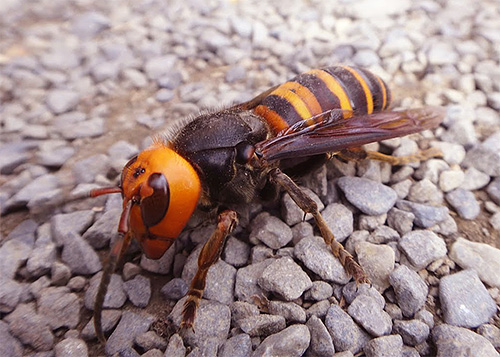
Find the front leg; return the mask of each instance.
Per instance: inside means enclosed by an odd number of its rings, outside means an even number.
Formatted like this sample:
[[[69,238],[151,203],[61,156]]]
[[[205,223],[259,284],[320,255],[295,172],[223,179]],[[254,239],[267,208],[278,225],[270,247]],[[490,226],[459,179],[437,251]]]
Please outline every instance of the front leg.
[[[306,213],[311,213],[313,216],[323,238],[334,254],[342,264],[347,272],[352,275],[357,285],[364,283],[369,283],[369,281],[366,274],[358,263],[354,259],[350,253],[338,242],[335,239],[333,233],[318,210],[317,205],[304,191],[300,189],[293,180],[279,169],[274,169],[269,173],[271,180],[285,189],[296,204]]]
[[[196,310],[202,297],[205,286],[207,273],[210,267],[217,262],[221,254],[226,238],[234,229],[238,222],[237,213],[231,210],[225,210],[218,215],[218,223],[216,228],[201,250],[198,260],[198,269],[191,283],[183,309],[181,325],[181,331],[193,327],[196,314]]]

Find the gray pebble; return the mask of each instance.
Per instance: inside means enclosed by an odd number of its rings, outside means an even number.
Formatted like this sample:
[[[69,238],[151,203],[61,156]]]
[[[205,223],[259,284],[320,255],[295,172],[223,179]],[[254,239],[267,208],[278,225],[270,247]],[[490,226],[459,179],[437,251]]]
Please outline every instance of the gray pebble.
[[[257,348],[253,353],[251,357],[268,356],[281,356],[298,357],[303,355],[303,354],[309,346],[311,337],[308,329],[305,325],[297,324],[289,327],[280,332],[266,338]]]
[[[102,265],[97,254],[87,242],[82,237],[75,233],[69,232],[66,239],[61,256],[62,261],[68,265],[68,266],[74,274],[93,274],[102,269]]]
[[[247,74],[245,68],[241,66],[237,65],[234,65],[229,68],[226,73],[225,78],[226,82],[231,83],[241,80],[245,78]],[[230,61],[233,62],[233,60]]]
[[[332,296],[333,292],[333,287],[329,284],[323,281],[319,280],[317,281],[313,281],[312,286],[310,289],[305,292],[304,297],[307,300],[319,301],[327,299]]]
[[[380,245],[367,242],[360,242],[356,247],[356,251],[359,263],[367,274],[374,287],[383,292],[386,289],[390,286],[389,279],[390,273],[394,270],[395,260],[395,253],[393,249],[387,245]]]
[[[87,283],[87,279],[81,276],[77,276],[72,278],[68,281],[67,286],[71,291],[79,292],[83,290]]]
[[[417,226],[424,228],[428,228],[433,226],[443,221],[447,218],[448,214],[448,208],[441,206],[436,207],[434,206],[417,203],[404,200],[400,200],[402,201],[398,201],[396,205],[399,209],[413,213],[415,217],[414,222]]]
[[[464,183],[465,176],[464,172],[460,170],[456,170],[452,169],[453,170],[446,170],[441,173],[439,180],[439,185],[440,189],[444,192],[449,192],[459,187]]]
[[[363,349],[370,339],[369,335],[355,323],[351,317],[336,304],[332,304],[329,309],[325,319],[325,324],[332,338],[336,351],[344,351],[348,350],[354,354],[356,354],[363,350]]]
[[[384,224],[387,218],[387,214],[385,213],[377,216],[371,216],[362,214],[359,218],[359,229],[364,230],[372,231],[381,226]]]
[[[425,309],[422,309],[416,313],[414,318],[420,320],[425,323],[432,329],[434,326],[434,317],[432,314],[432,313]]]
[[[444,160],[438,159],[430,159],[421,163],[419,168],[414,173],[414,177],[421,180],[427,178],[432,182],[437,184],[439,180],[439,176],[441,172],[450,168],[448,164]]]
[[[30,200],[38,194],[56,189],[59,185],[59,179],[54,175],[50,174],[46,174],[38,177],[25,186],[21,189],[8,200],[5,204],[8,208],[20,208],[27,205]]]
[[[8,313],[15,309],[15,308],[21,299],[24,287],[19,283],[17,281],[2,277],[0,280],[0,312],[4,313]]]
[[[327,300],[323,300],[318,302],[317,302],[310,306],[306,311],[306,317],[308,320],[311,316],[315,316],[321,319],[325,317],[327,313],[331,303]]]
[[[480,171],[473,167],[470,167],[465,171],[464,176],[464,180],[460,187],[463,189],[472,191],[480,189],[486,186],[490,181],[490,176]]]
[[[259,309],[256,305],[249,303],[241,301],[235,301],[230,306],[232,322],[233,324],[237,324],[239,320],[246,318],[250,316],[255,316],[260,314]]]
[[[263,244],[259,244],[253,247],[252,246],[251,252],[250,261],[254,263],[257,263],[276,256],[273,250]]]
[[[250,254],[250,246],[246,243],[232,236],[227,239],[225,246],[222,256],[223,260],[227,263],[237,268],[246,265],[248,261]]]
[[[144,350],[148,351],[154,349],[162,350],[166,349],[167,345],[167,341],[161,337],[153,331],[148,331],[139,335],[135,339],[136,344]]]
[[[94,223],[90,228],[86,230],[82,237],[94,248],[99,249],[106,247],[112,239],[117,236],[117,228],[121,213],[121,209],[112,209],[107,211],[100,217]]]
[[[46,103],[49,109],[55,114],[60,114],[74,109],[80,100],[80,95],[76,92],[71,90],[57,89],[53,89],[48,92],[46,99]]]
[[[94,211],[89,210],[79,211],[64,214],[58,214],[52,217],[51,222],[51,233],[54,240],[57,245],[60,246],[64,245],[72,240],[73,235],[83,233],[92,223],[94,215]]]
[[[500,270],[500,249],[495,248],[488,244],[476,242],[472,242],[460,237],[453,243],[450,250],[449,257],[460,266],[464,269],[471,269],[475,270],[482,281],[491,286],[500,286],[500,277],[498,273]]]
[[[308,351],[315,355],[319,357],[327,357],[333,355],[335,352],[335,350],[332,339],[326,327],[323,323],[319,318],[315,316],[311,316],[311,318],[307,321],[306,325],[309,330],[311,338],[310,345]]]
[[[432,336],[437,349],[437,356],[462,356],[467,357],[492,356],[499,356],[492,344],[485,338],[465,328],[445,324],[441,324],[432,330]]]
[[[285,317],[277,315],[259,314],[261,315],[252,315],[248,317],[238,320],[238,326],[242,331],[246,333],[252,337],[259,336],[268,336],[283,330],[286,326]]]
[[[99,12],[91,11],[80,14],[75,17],[72,22],[71,26],[74,33],[79,37],[83,39],[88,39],[94,37],[101,32],[110,27],[110,21],[106,16]]]
[[[124,304],[126,300],[126,296],[123,287],[123,282],[120,276],[116,274],[113,274],[110,281],[104,301],[103,308],[120,308]],[[98,288],[101,280],[102,274],[101,272],[92,277],[89,283],[89,286],[85,293],[84,303],[86,308],[93,311]]]
[[[336,240],[339,242],[343,242],[354,230],[353,225],[353,213],[347,208],[344,205],[336,203],[332,203],[325,208],[322,212],[322,216],[332,231]]]
[[[415,216],[412,212],[403,211],[397,208],[392,208],[387,215],[387,222],[388,226],[394,229],[401,235],[403,235],[411,231],[413,227],[413,223]]]
[[[176,61],[176,57],[172,55],[164,55],[166,56],[155,57],[148,59],[144,66],[145,73],[150,79],[154,80],[158,79],[169,72],[173,67]]]
[[[157,259],[151,259],[147,258],[144,254],[141,256],[140,267],[145,270],[151,272],[165,275],[170,273],[172,270],[174,260],[176,251],[176,247],[175,243],[169,248],[168,248],[161,258]]]
[[[111,355],[132,347],[136,337],[147,331],[154,320],[152,316],[143,314],[141,315],[128,311],[124,311],[118,325],[109,338],[104,349],[107,355]]]
[[[290,226],[292,226],[303,221],[312,219],[312,213],[305,214],[303,210],[294,202],[288,193],[286,193],[282,196],[281,205],[281,214],[285,222]],[[301,190],[317,203],[318,211],[323,211],[324,205],[318,196],[310,189],[305,187],[301,187]]]
[[[36,313],[34,304],[19,304],[14,311],[5,318],[5,321],[9,323],[9,329],[11,334],[19,339],[24,344],[32,346],[36,351],[48,351],[53,347],[54,337],[49,326],[42,315]]]
[[[346,196],[347,200],[359,209],[364,213],[370,215],[379,215],[388,212],[395,204],[397,197],[396,192],[391,188],[376,182],[366,179],[355,177],[340,177],[337,183]]]
[[[278,249],[289,243],[292,239],[292,232],[289,226],[278,218],[270,215],[267,213],[262,213],[255,218],[252,223],[252,228],[250,234],[250,240],[259,240],[268,246],[273,249]]]
[[[349,315],[363,327],[368,332],[373,336],[382,336],[390,333],[392,329],[392,319],[382,308],[376,300],[370,296],[362,294],[356,297],[353,302],[349,305],[348,310]]]
[[[403,312],[403,315],[407,317],[412,317],[425,304],[428,292],[428,287],[418,274],[402,264],[393,271],[389,277],[389,280],[394,289],[399,306]]]
[[[54,285],[62,286],[67,284],[72,275],[70,267],[58,261],[56,261],[52,264],[51,269],[51,283]]]
[[[73,124],[71,123],[60,125],[57,129],[66,140],[72,140],[81,138],[96,137],[102,135],[105,131],[105,121],[101,118],[94,118],[87,120]]]
[[[438,236],[433,232],[426,230],[417,230],[407,233],[402,237],[399,243],[399,247],[409,260],[414,267],[418,270],[423,269],[432,262],[445,256],[447,252],[446,244],[443,239]]]
[[[79,356],[84,357],[88,356],[88,348],[86,344],[83,340],[76,338],[67,338],[56,344],[54,349],[56,357],[73,356]]]
[[[471,220],[476,218],[480,212],[480,207],[473,193],[464,189],[458,188],[446,194],[446,199],[451,206],[455,209],[462,218]]]
[[[435,205],[441,205],[443,202],[443,193],[439,190],[437,186],[428,179],[425,178],[412,185],[408,194],[407,199],[410,201],[424,204]],[[447,171],[444,171],[440,174],[442,174]]]
[[[500,140],[500,133],[495,133],[488,138],[481,144],[468,151],[463,163],[467,167],[473,167],[486,174],[493,176],[500,176],[500,148],[498,147]]]
[[[275,293],[289,301],[296,299],[301,296],[303,292],[312,286],[312,282],[307,274],[289,257],[285,257],[278,259],[265,268],[257,283],[265,290]]]
[[[36,153],[37,163],[44,166],[51,168],[58,168],[62,166],[66,161],[74,155],[75,151],[74,147],[66,146],[59,146],[51,150],[43,150]]]
[[[173,90],[177,88],[182,82],[183,78],[181,73],[175,70],[170,70],[170,71],[159,78],[158,77],[157,82],[159,87],[168,89]]]
[[[243,333],[232,337],[227,340],[221,348],[219,353],[219,357],[250,357],[252,350],[252,345],[251,340],[249,335]]]
[[[97,154],[76,162],[73,167],[73,174],[77,183],[89,183],[93,182],[98,174],[101,174],[105,176],[109,168],[109,160],[106,154]]]
[[[445,322],[457,326],[475,328],[482,324],[487,322],[497,311],[497,307],[494,301],[488,293],[485,287],[479,279],[476,272],[472,270],[467,270],[441,278],[439,288],[439,295]]]
[[[495,203],[500,204],[500,178],[497,178],[491,182],[488,186],[486,190],[486,191],[490,197]]]
[[[123,287],[129,299],[132,303],[135,306],[143,308],[147,306],[151,297],[151,284],[149,279],[141,275],[139,275],[134,278],[123,283]]]
[[[238,269],[236,275],[235,288],[235,295],[238,300],[252,302],[252,297],[257,296],[268,295],[260,287],[257,283],[263,272],[273,261],[273,259],[266,259],[264,261],[252,264],[242,268]]]
[[[102,310],[102,319],[101,324],[103,332],[106,334],[114,329],[121,317],[122,313],[120,310],[107,310]],[[82,330],[81,335],[85,340],[89,340],[95,338],[96,336],[94,324],[94,318],[92,317]]]
[[[423,322],[419,320],[396,320],[394,322],[393,331],[398,334],[403,338],[403,342],[407,345],[411,346],[415,346],[425,341],[429,335],[430,329],[428,325]]]
[[[14,338],[9,330],[9,327],[7,323],[3,321],[0,321],[0,355],[4,356],[21,357],[23,351],[21,343],[15,338]]]
[[[440,141],[431,141],[431,147],[435,147],[441,150],[443,154],[443,158],[449,165],[460,164],[463,160],[465,158],[466,152],[463,146],[459,144],[455,143]]]
[[[484,324],[480,326],[479,326],[477,330],[477,333],[489,340],[495,348],[499,348],[500,346],[500,328],[492,324]]]
[[[80,316],[81,301],[76,294],[70,293],[68,287],[49,287],[44,289],[40,292],[40,296],[38,300],[38,312],[45,320],[53,330],[57,329],[61,327],[75,328],[79,322]]]
[[[287,323],[295,322],[304,323],[306,322],[306,313],[304,309],[299,305],[293,302],[284,302],[275,300],[271,300],[268,305],[268,309],[270,314],[283,316]]]
[[[295,247],[294,252],[295,256],[309,269],[325,280],[343,284],[347,283],[350,279],[340,261],[334,257],[332,252],[326,245],[323,238],[319,237],[305,237]]]
[[[172,300],[178,300],[184,296],[186,294],[188,290],[188,286],[186,282],[182,279],[180,278],[174,278],[164,285],[161,291],[165,298]]]
[[[164,356],[167,357],[185,357],[186,353],[186,349],[184,345],[183,341],[179,334],[176,333],[170,337],[167,348],[166,348]]]
[[[19,166],[27,162],[30,158],[30,154],[27,152],[21,152],[14,149],[9,145],[3,145],[0,149],[1,154],[0,159],[0,173],[4,175],[12,174],[15,169]]]
[[[398,357],[402,356],[403,342],[401,335],[391,335],[379,337],[369,341],[365,347],[364,351],[367,357]]]

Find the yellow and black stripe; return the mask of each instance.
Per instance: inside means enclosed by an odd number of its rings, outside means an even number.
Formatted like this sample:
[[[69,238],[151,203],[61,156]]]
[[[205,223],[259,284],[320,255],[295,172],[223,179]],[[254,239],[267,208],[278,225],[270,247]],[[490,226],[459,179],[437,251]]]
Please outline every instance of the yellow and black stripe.
[[[305,120],[332,109],[344,109],[352,112],[356,115],[369,114],[387,109],[390,104],[391,96],[388,88],[381,78],[364,69],[346,66],[338,66],[312,70],[299,75],[291,80],[279,86],[262,100],[260,104],[255,108],[255,113],[263,117],[276,134],[280,131],[301,120]]]

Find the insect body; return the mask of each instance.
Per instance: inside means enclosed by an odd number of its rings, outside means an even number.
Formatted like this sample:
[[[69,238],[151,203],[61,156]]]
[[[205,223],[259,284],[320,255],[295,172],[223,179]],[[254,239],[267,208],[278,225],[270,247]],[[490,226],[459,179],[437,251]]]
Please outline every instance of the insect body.
[[[113,247],[99,288],[94,311],[96,333],[102,342],[101,312],[107,285],[117,262],[133,238],[139,242],[146,256],[153,259],[161,257],[180,233],[196,208],[211,209],[249,202],[284,189],[304,212],[312,214],[325,241],[357,283],[368,282],[366,275],[350,254],[338,243],[312,200],[288,177],[287,172],[302,173],[312,166],[324,162],[333,154],[349,159],[371,158],[398,164],[424,159],[439,154],[431,149],[409,157],[398,158],[360,149],[363,144],[405,135],[435,127],[442,121],[443,113],[437,108],[425,108],[401,111],[387,111],[391,97],[390,91],[381,79],[367,70],[344,66],[309,71],[265,92],[248,102],[217,112],[200,115],[189,122],[167,140],[157,139],[151,146],[129,161],[123,169],[120,187],[98,189],[91,192],[91,197],[120,191],[123,198],[123,209],[118,229],[120,237]],[[188,328],[193,326],[197,307],[202,296],[208,269],[219,259],[225,240],[237,223],[237,213],[230,209],[222,209],[218,216],[217,227],[202,249],[198,262],[198,270],[192,281],[184,307],[181,327]]]

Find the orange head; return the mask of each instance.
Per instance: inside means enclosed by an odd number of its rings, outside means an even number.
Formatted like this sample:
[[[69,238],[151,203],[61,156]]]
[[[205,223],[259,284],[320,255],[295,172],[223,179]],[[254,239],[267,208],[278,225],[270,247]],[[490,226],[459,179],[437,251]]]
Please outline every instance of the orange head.
[[[139,241],[142,249],[148,258],[157,259],[163,255],[180,233],[187,223],[197,205],[201,191],[201,185],[198,175],[190,163],[169,147],[161,143],[154,144],[129,161],[123,169],[121,177],[121,190],[123,201],[122,226],[118,229],[124,233],[128,233]]]

